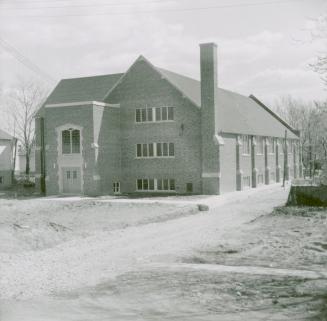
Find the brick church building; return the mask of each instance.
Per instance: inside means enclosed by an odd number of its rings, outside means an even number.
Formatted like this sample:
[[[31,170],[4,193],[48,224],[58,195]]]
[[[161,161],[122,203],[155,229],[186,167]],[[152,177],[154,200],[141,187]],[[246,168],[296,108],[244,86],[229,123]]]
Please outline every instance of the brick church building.
[[[36,180],[38,185],[47,195],[60,194],[78,194],[93,195],[127,193],[170,193],[219,194],[282,181],[284,172],[287,178],[302,176],[301,157],[299,149],[299,133],[252,95],[248,97],[217,87],[217,49],[214,43],[200,44],[200,59],[201,81],[156,67],[141,55],[125,73],[61,80],[36,115]]]

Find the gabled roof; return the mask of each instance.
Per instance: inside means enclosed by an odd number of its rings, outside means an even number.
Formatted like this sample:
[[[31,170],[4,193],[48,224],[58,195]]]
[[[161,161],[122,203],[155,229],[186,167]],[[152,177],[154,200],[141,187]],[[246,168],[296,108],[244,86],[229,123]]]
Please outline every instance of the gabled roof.
[[[0,129],[0,139],[3,140],[12,140],[14,137],[4,131]]]
[[[108,90],[115,85],[118,80],[123,74],[119,73],[120,74],[114,74],[77,78],[69,79],[65,79],[61,80],[46,100],[45,104],[55,104],[72,102],[87,101],[103,101],[103,99]]]
[[[248,97],[222,88],[218,88],[218,104],[220,112],[219,128],[221,132],[268,136],[279,137],[284,137],[286,129],[288,132],[288,138],[298,138],[294,129],[267,107],[260,102],[253,96]],[[190,98],[197,106],[201,107],[201,85],[200,81],[172,72],[161,68],[157,68],[168,81],[175,85],[182,93]]]
[[[287,129],[289,138],[297,139],[296,131],[266,106],[264,105],[253,96],[247,97],[218,87],[219,125],[220,132],[279,137],[283,137]],[[104,101],[118,84],[122,81],[131,68],[124,73],[61,80],[44,104],[55,104],[88,101]],[[146,59],[141,55],[134,63],[140,60],[146,61],[154,70],[160,74],[196,106],[201,108],[201,86],[200,81],[160,68],[154,66]],[[39,113],[43,112],[40,109]]]

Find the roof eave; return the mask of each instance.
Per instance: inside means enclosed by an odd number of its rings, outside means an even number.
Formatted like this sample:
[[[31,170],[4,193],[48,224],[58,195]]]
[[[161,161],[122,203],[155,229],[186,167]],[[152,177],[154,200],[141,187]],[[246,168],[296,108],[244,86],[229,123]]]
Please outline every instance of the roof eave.
[[[250,98],[263,108],[281,123],[287,128],[295,135],[299,138],[300,138],[300,131],[295,129],[279,116],[275,113],[268,107],[255,96],[252,94],[248,97]]]

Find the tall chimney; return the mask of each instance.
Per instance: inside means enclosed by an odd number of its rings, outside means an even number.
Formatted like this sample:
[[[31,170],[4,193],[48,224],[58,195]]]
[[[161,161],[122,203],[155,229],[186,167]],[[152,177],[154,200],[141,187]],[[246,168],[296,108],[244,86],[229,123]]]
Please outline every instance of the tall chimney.
[[[219,170],[219,147],[217,143],[218,131],[217,125],[218,121],[217,107],[218,84],[217,75],[217,45],[214,43],[205,43],[200,45],[200,58],[201,80],[201,124],[202,146],[202,188],[204,194],[219,194],[220,171]]]
[[[211,137],[215,134],[217,134],[216,122],[217,95],[218,82],[217,75],[217,45],[214,43],[205,43],[200,45],[200,58],[201,80],[201,99],[202,117],[202,121],[210,131]]]

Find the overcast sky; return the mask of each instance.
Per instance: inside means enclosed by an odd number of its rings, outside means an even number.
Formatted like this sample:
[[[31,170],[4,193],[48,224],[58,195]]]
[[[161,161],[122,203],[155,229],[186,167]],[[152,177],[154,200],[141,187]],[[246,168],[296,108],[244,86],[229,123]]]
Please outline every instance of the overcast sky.
[[[309,69],[308,65],[319,52],[326,51],[327,47],[323,41],[310,41],[309,29],[314,25],[312,20],[327,12],[327,0],[269,0],[160,0],[69,0],[0,0],[0,37],[37,65],[41,69],[57,81],[64,78],[124,72],[141,53],[155,65],[199,79],[199,42],[215,41],[218,45],[218,68],[219,86],[247,95],[254,94],[269,103],[282,95],[290,95],[307,100],[318,99],[326,99],[327,93],[323,88],[318,76]],[[4,92],[12,86],[16,78],[20,76],[27,78],[35,75],[7,51],[0,47],[0,86]]]

